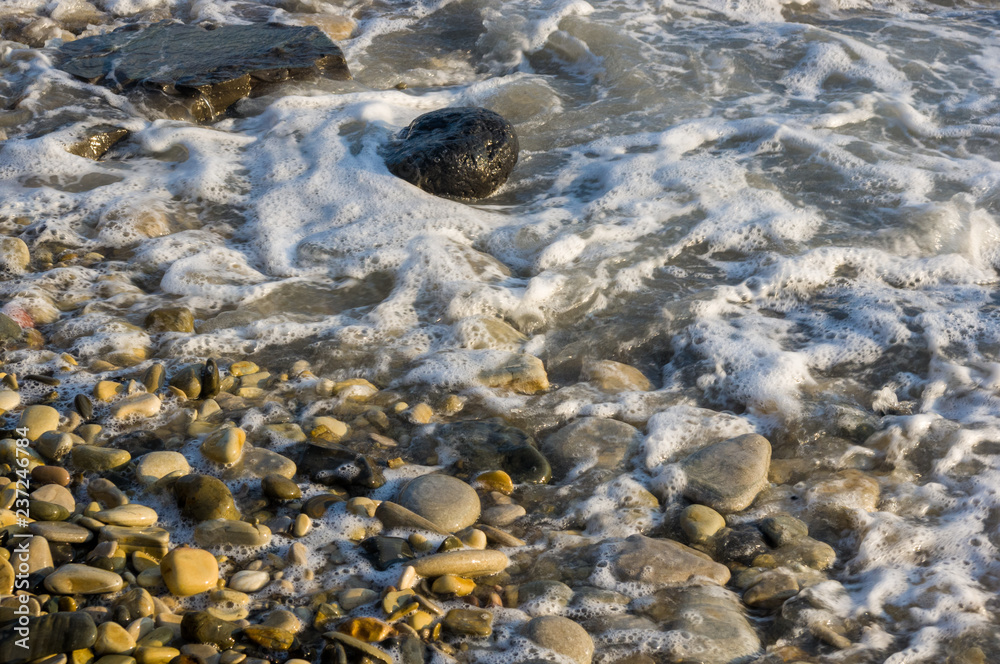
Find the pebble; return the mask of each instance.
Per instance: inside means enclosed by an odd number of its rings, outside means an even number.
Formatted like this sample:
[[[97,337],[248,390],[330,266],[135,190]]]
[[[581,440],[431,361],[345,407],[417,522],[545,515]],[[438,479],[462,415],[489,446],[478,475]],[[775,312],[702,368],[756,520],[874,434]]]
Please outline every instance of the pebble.
[[[525,628],[525,635],[532,641],[541,646],[571,659],[578,664],[590,664],[594,651],[594,644],[592,639],[585,629],[572,620],[558,616],[538,616],[529,621]]]
[[[57,543],[79,544],[89,542],[94,538],[94,534],[86,528],[69,522],[36,522],[28,525],[32,534],[45,538],[48,542]]]
[[[762,520],[759,527],[770,545],[777,548],[791,543],[808,535],[808,527],[806,523],[790,515],[784,514],[768,516]]]
[[[92,517],[108,525],[135,527],[153,526],[159,518],[156,511],[148,507],[137,504],[128,504],[93,513]]]
[[[302,497],[302,491],[295,482],[281,475],[274,474],[270,474],[261,479],[262,489],[265,496],[273,500],[282,501],[296,500]]]
[[[0,270],[16,274],[23,273],[28,267],[30,260],[30,252],[26,243],[21,239],[17,237],[4,236],[0,238]]]
[[[505,527],[510,525],[522,517],[526,516],[527,512],[523,506],[511,504],[505,505],[497,505],[483,510],[481,517],[482,522],[495,527]]]
[[[0,390],[0,414],[3,414],[18,407],[21,401],[19,393],[12,390]]]
[[[161,528],[155,527],[138,528],[114,526],[104,526],[99,533],[99,542],[115,542],[125,555],[140,551],[158,558],[165,556],[169,545],[169,532]]]
[[[177,502],[184,516],[199,521],[214,519],[229,519],[238,520],[240,516],[228,487],[219,479],[205,475],[189,474],[178,479],[174,485],[174,492],[177,498]]]
[[[449,574],[474,578],[494,574],[504,570],[510,565],[510,559],[502,552],[494,550],[457,550],[432,555],[416,559],[411,563],[415,571],[419,576],[428,577],[437,577]]]
[[[450,574],[446,574],[437,578],[432,585],[432,592],[441,595],[453,595],[457,597],[463,597],[469,595],[474,591],[476,586],[475,582],[471,579]]]
[[[648,391],[652,389],[652,383],[636,368],[625,364],[608,360],[588,360],[583,363],[580,376],[580,380],[590,382],[603,391],[615,393],[627,391]]]
[[[103,402],[110,402],[123,390],[124,386],[120,383],[112,381],[99,381],[94,387],[93,392],[94,398]]]
[[[279,475],[289,479],[293,478],[297,470],[296,464],[290,459],[272,451],[262,448],[245,449],[239,464],[233,468],[239,477],[245,474],[260,478],[273,474]]]
[[[111,416],[116,419],[147,418],[152,417],[159,413],[162,406],[162,402],[156,395],[147,393],[140,393],[126,398],[113,406],[111,410]]]
[[[206,438],[200,448],[202,453],[211,460],[221,464],[230,464],[239,460],[242,455],[247,433],[241,428],[229,427],[215,431]]]
[[[338,603],[345,611],[351,611],[356,608],[370,603],[375,601],[380,597],[378,593],[372,590],[364,588],[350,588],[341,591],[338,595]]]
[[[280,651],[286,651],[290,649],[294,641],[294,634],[280,628],[274,627],[251,625],[243,629],[243,635],[255,643],[266,649]]]
[[[46,465],[34,468],[31,472],[31,477],[34,482],[38,484],[55,484],[64,487],[70,485],[71,477],[68,471],[63,467]]]
[[[574,593],[573,589],[561,582],[554,580],[542,579],[522,584],[516,588],[516,594],[516,606],[530,615],[545,615],[559,613],[569,604],[573,597]]]
[[[171,593],[178,596],[188,596],[200,593],[215,588],[219,577],[218,563],[213,555],[205,550],[184,547],[172,550],[162,560],[159,567],[164,582]]]
[[[107,621],[97,627],[97,639],[93,647],[95,654],[99,656],[109,654],[131,654],[136,645],[135,640],[124,627],[114,622]]]
[[[720,514],[711,508],[703,505],[689,505],[682,513],[680,519],[680,527],[690,542],[695,543],[704,543],[713,536],[726,525],[725,520]]]
[[[68,564],[62,566],[45,578],[44,587],[50,592],[57,594],[79,594],[86,595],[116,592],[124,587],[124,581],[118,574],[86,565],[78,564]]]
[[[128,504],[128,499],[116,485],[106,478],[93,478],[87,485],[87,492],[88,496],[99,503],[103,507],[108,509]]]
[[[133,654],[137,664],[167,664],[180,655],[180,650],[168,647],[143,646],[136,649]]]
[[[270,581],[270,576],[267,571],[253,570],[243,570],[234,574],[230,579],[227,586],[238,591],[246,593],[257,592],[266,586]]]
[[[549,381],[542,361],[537,357],[526,354],[511,354],[506,361],[496,367],[482,371],[479,376],[479,380],[488,387],[503,388],[524,394],[532,394],[549,389]]]
[[[38,501],[43,501],[64,507],[67,511],[72,512],[76,509],[76,502],[71,492],[65,487],[55,484],[50,484],[42,487],[31,493],[31,498]]]
[[[771,446],[765,438],[756,434],[747,434],[708,446],[692,454],[683,460],[680,465],[686,476],[687,480],[683,495],[693,502],[705,505],[723,513],[737,512],[749,506],[757,495],[767,484],[767,475],[770,462]]]
[[[43,537],[31,537],[28,546],[28,568],[27,570],[29,574],[36,573],[43,576],[51,572],[55,567],[48,541]],[[19,565],[18,572],[22,571]]]
[[[447,531],[431,521],[398,504],[383,500],[376,508],[374,516],[380,520],[386,529],[400,528],[424,530],[440,534],[447,534]],[[363,506],[358,510],[368,514],[367,506]]]
[[[20,416],[18,424],[18,428],[28,428],[27,437],[31,441],[36,441],[42,434],[50,431],[54,431],[58,428],[60,417],[58,412],[55,408],[44,405],[30,405],[23,410]]]
[[[361,640],[340,632],[334,631],[324,633],[324,637],[338,642],[350,649],[358,651],[364,655],[385,664],[394,664],[392,657],[387,653]]]
[[[189,611],[184,614],[181,623],[181,635],[187,642],[196,643],[211,644],[223,651],[232,648],[235,644],[235,640],[232,635],[239,628],[237,624],[218,619],[205,611]]]
[[[452,609],[445,615],[442,625],[455,634],[486,637],[492,635],[492,628],[493,614],[488,611],[473,609]]]
[[[415,513],[429,520],[445,531],[452,532],[470,526],[476,522],[480,516],[481,506],[479,498],[475,490],[463,481],[447,475],[433,474],[422,476],[408,482],[400,492],[396,502]]]
[[[31,637],[27,642],[27,649],[17,643],[18,637],[11,635],[0,638],[0,660],[6,664],[21,664],[60,653],[82,650],[93,646],[97,638],[97,628],[93,618],[87,612],[55,612],[48,615],[29,619],[27,629]]]
[[[756,608],[777,609],[788,599],[796,595],[799,591],[799,585],[797,579],[790,571],[783,569],[776,569],[762,574],[757,582],[745,591],[743,597],[745,603],[749,606]]]
[[[73,466],[80,470],[96,472],[104,472],[121,467],[128,463],[132,457],[128,451],[120,449],[100,447],[89,445],[78,445],[73,448],[71,455]]]
[[[611,561],[609,565],[611,572],[618,580],[626,582],[639,582],[661,587],[686,583],[700,577],[723,586],[730,579],[730,572],[726,567],[713,561],[708,555],[671,540],[650,538],[640,535],[635,535],[602,548],[602,557]]]
[[[335,443],[347,435],[348,429],[347,424],[336,418],[325,416],[318,416],[313,419],[312,427],[313,435],[320,434],[316,437]]]
[[[296,517],[292,529],[292,534],[294,537],[301,538],[308,534],[312,529],[312,521],[308,515],[300,513]]]
[[[38,453],[50,460],[56,460],[60,459],[70,452],[77,441],[83,443],[82,439],[75,440],[73,435],[66,433],[60,433],[56,431],[52,431],[42,434],[36,442],[35,448]]]
[[[490,491],[495,491],[505,495],[511,494],[514,489],[513,481],[507,473],[501,470],[483,472],[476,477],[474,483],[478,487]]]
[[[194,530],[194,540],[199,546],[208,547],[236,546],[245,547],[258,547],[265,546],[271,541],[272,533],[269,527],[260,523],[256,525],[242,521],[226,519],[212,519],[201,522]]]
[[[337,631],[369,643],[384,641],[392,632],[390,625],[383,621],[369,617],[362,617],[351,619],[337,627]]]
[[[135,477],[142,484],[148,486],[171,474],[178,473],[185,475],[190,474],[190,466],[183,454],[172,451],[155,451],[143,455],[137,459],[135,466]]]
[[[218,618],[232,621],[241,620],[248,617],[250,609],[250,597],[245,593],[229,588],[213,590],[209,596],[209,604],[207,611]]]

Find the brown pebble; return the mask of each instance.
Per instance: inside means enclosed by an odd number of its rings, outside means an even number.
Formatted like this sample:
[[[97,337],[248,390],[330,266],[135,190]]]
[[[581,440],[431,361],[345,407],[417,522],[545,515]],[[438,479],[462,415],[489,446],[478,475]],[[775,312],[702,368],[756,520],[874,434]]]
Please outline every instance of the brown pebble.
[[[31,472],[31,477],[34,483],[39,484],[55,484],[61,486],[68,486],[71,480],[69,472],[64,468],[56,466],[45,465],[35,467]]]

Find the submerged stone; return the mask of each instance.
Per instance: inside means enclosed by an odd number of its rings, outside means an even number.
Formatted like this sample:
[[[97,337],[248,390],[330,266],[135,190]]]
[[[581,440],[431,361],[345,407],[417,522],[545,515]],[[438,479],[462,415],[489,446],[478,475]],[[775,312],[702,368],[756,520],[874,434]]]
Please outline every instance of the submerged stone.
[[[519,145],[517,137],[511,124],[497,113],[479,107],[460,107],[435,110],[418,117],[397,136],[399,140],[386,155],[387,168],[396,176],[432,194],[457,198],[475,199],[489,196],[504,184],[517,161]]]
[[[260,23],[221,26],[211,29],[168,21],[162,21],[145,27],[127,26],[106,34],[88,37],[63,44],[58,51],[58,67],[79,78],[104,85],[117,92],[140,88],[147,94],[146,101],[171,115],[187,115],[198,121],[208,121],[222,113],[231,105],[265,85],[290,79],[316,75],[342,80],[351,78],[344,56],[339,47],[317,28]]]

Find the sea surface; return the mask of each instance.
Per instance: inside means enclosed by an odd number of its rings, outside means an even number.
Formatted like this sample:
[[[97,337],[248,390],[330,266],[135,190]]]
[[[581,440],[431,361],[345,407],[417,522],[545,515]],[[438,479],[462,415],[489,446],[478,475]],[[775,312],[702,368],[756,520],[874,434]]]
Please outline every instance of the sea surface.
[[[60,33],[38,47],[0,41],[0,233],[18,236],[53,265],[0,280],[1,304],[28,312],[45,338],[45,350],[21,350],[7,357],[23,371],[53,371],[66,351],[84,366],[119,352],[175,364],[210,356],[277,366],[306,358],[320,376],[368,378],[383,387],[470,394],[487,414],[502,414],[540,433],[580,415],[613,417],[637,423],[646,437],[633,479],[650,488],[671,481],[664,466],[709,437],[759,431],[797,476],[782,496],[806,491],[820,474],[854,468],[879,480],[881,501],[835,538],[841,615],[865,626],[847,651],[823,650],[826,662],[931,663],[973,646],[1000,662],[1000,226],[1000,5],[990,2],[706,0],[546,0],[225,2],[221,0],[4,0],[0,15],[97,16],[74,34],[97,34],[125,24],[175,18],[188,23],[292,22],[316,12],[353,18],[357,25],[341,44],[354,80],[295,82],[266,97],[242,100],[226,117],[207,126],[163,118],[129,98],[76,80],[53,66]],[[468,203],[434,197],[389,174],[379,153],[416,115],[447,106],[484,106],[509,118],[520,138],[520,160],[505,187],[488,199]],[[543,359],[553,388],[541,397],[505,393],[480,385],[480,374],[515,350]],[[579,384],[580,365],[591,358],[631,364],[653,381],[654,391],[608,394]],[[98,162],[65,151],[88,126],[126,127],[132,135]],[[142,327],[148,311],[181,305],[194,311],[198,333],[149,335]],[[67,254],[101,254],[97,262],[58,260]]]

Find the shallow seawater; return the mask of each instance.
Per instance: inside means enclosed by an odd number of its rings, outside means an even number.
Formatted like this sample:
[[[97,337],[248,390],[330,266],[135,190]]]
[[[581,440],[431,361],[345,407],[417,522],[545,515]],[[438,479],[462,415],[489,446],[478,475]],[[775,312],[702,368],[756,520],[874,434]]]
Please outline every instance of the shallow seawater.
[[[569,495],[579,508],[554,526],[584,529],[589,537],[621,536],[662,526],[663,512],[649,522],[611,523],[632,483],[670,497],[671,463],[700,445],[754,430],[768,437],[784,473],[745,516],[748,521],[778,510],[809,514],[809,491],[838,472],[857,470],[878,481],[881,501],[819,534],[838,550],[828,611],[851,626],[851,647],[839,651],[775,628],[774,614],[752,613],[765,646],[793,642],[822,662],[939,662],[973,647],[999,658],[1000,524],[1000,225],[1000,8],[991,3],[874,2],[485,0],[447,2],[147,0],[16,0],[0,8],[4,16],[50,17],[69,32],[42,33],[36,46],[0,41],[0,233],[25,239],[34,259],[28,272],[0,279],[0,301],[32,315],[49,351],[68,352],[85,367],[102,360],[124,367],[160,360],[172,366],[209,356],[283,367],[300,358],[329,378],[366,377],[381,386],[427,394],[463,393],[484,416],[498,415],[542,438],[577,416],[616,418],[637,425],[644,436],[633,467],[595,494]],[[74,80],[52,64],[58,40],[171,17],[187,22],[298,21],[318,13],[349,17],[357,24],[341,44],[355,80],[297,82],[237,105],[210,126],[166,119],[129,98]],[[520,161],[502,191],[476,203],[438,199],[389,174],[379,152],[411,119],[432,109],[463,105],[487,106],[513,122],[521,144]],[[542,358],[553,387],[531,397],[482,386],[480,373],[507,362],[512,351]],[[580,381],[588,360],[612,360],[636,366],[654,383],[651,392],[605,393]],[[132,134],[97,162],[65,151],[97,124],[127,128]],[[195,314],[196,334],[146,332],[143,322],[151,309],[185,306]],[[597,639],[600,662],[614,662],[645,636],[622,627]],[[43,350],[18,350],[7,357],[21,372],[57,370],[59,358]],[[511,656],[476,648],[467,656],[497,663]]]

